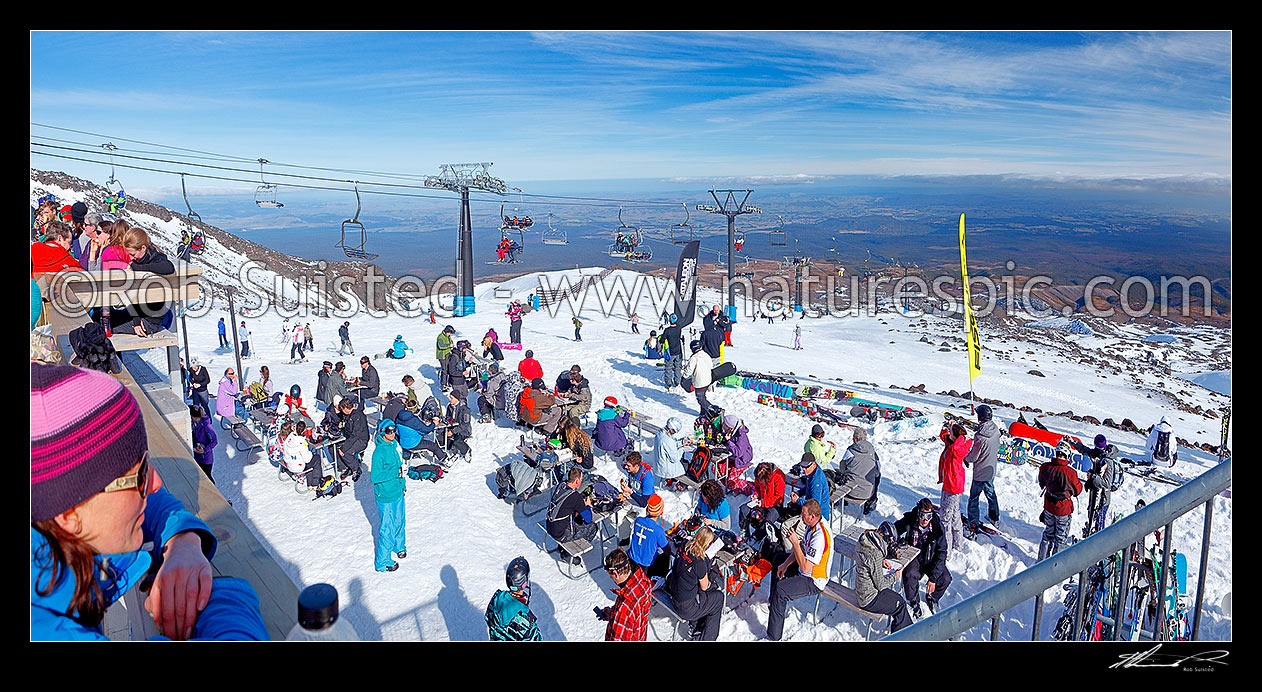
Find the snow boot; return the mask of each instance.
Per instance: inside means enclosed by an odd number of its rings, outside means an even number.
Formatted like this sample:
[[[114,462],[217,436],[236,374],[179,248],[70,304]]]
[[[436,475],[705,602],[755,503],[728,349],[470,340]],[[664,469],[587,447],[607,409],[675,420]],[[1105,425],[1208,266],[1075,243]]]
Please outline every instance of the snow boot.
[[[395,571],[400,567],[396,561],[389,566],[384,569],[378,569],[377,572],[391,572]]]
[[[404,551],[400,551],[396,553],[396,557],[399,559],[403,559],[407,557],[407,553],[405,549]]]
[[[919,600],[917,600],[910,603],[909,607],[912,614],[916,620],[920,620],[922,617],[922,612]]]

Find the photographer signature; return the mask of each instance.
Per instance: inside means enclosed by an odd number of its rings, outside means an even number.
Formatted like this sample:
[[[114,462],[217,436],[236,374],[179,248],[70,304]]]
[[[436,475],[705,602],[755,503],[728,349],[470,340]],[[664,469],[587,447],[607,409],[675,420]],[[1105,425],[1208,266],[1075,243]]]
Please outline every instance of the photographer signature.
[[[1179,656],[1171,654],[1157,654],[1163,645],[1158,643],[1152,649],[1142,652],[1120,655],[1120,661],[1111,665],[1109,669],[1122,668],[1168,667],[1173,668],[1182,666],[1187,661],[1198,661],[1213,664],[1221,663],[1227,665],[1222,659],[1228,655],[1228,650],[1217,650],[1202,652],[1185,656]]]

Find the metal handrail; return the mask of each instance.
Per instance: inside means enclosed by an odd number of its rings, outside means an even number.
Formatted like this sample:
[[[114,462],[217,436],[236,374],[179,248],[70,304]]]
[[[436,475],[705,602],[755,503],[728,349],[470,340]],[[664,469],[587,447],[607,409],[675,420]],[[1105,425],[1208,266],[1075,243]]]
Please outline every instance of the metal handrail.
[[[1033,598],[1040,597],[1048,589],[1082,572],[1098,561],[1127,547],[1186,513],[1213,500],[1215,496],[1232,485],[1231,457],[1196,478],[1190,480],[1166,495],[1090,537],[971,597],[913,625],[887,636],[886,640],[900,641],[923,640],[947,640]],[[1197,590],[1203,590],[1203,582]]]

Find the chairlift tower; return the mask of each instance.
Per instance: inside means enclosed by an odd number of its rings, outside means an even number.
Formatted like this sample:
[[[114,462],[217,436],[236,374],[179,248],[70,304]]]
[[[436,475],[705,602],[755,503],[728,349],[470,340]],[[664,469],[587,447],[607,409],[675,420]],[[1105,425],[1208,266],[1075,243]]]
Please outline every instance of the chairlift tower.
[[[470,189],[504,195],[509,188],[503,180],[490,175],[489,168],[493,162],[471,163],[442,164],[438,176],[426,176],[424,183],[426,187],[442,189],[461,194],[461,203],[456,252],[455,270],[458,285],[453,316],[465,316],[474,314],[475,308],[473,277],[473,249],[469,195]]]
[[[724,215],[727,219],[727,257],[728,303],[727,309],[729,318],[735,321],[736,312],[735,305],[735,219],[738,215],[753,213],[762,213],[761,209],[755,206],[747,204],[748,197],[753,193],[752,188],[742,190],[712,190],[711,194],[715,201],[715,205],[705,204],[698,204],[695,208],[700,211]],[[739,193],[745,193],[738,203],[735,196]],[[718,193],[724,193],[725,197],[721,202]]]

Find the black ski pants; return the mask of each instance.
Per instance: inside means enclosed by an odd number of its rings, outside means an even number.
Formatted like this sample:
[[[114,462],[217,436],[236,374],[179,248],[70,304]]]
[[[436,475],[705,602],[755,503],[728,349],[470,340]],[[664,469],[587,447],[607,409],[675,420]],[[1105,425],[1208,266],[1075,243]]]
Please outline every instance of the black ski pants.
[[[896,632],[912,624],[912,620],[909,614],[907,605],[899,594],[888,588],[880,591],[870,604],[862,607],[865,611],[890,615],[892,619],[891,632]]]
[[[724,591],[721,585],[713,584],[714,588],[707,591],[699,591],[696,600],[680,602],[676,604],[677,611],[682,619],[689,622],[693,631],[700,634],[694,638],[704,641],[716,641],[719,632],[724,601]]]
[[[918,557],[905,566],[903,570],[902,581],[904,594],[908,603],[916,603],[918,599],[919,583],[921,578],[927,576],[929,581],[935,584],[934,593],[926,595],[925,601],[935,607],[945,593],[952,580],[952,576],[943,561],[938,561],[932,570],[926,571],[921,561]]]

